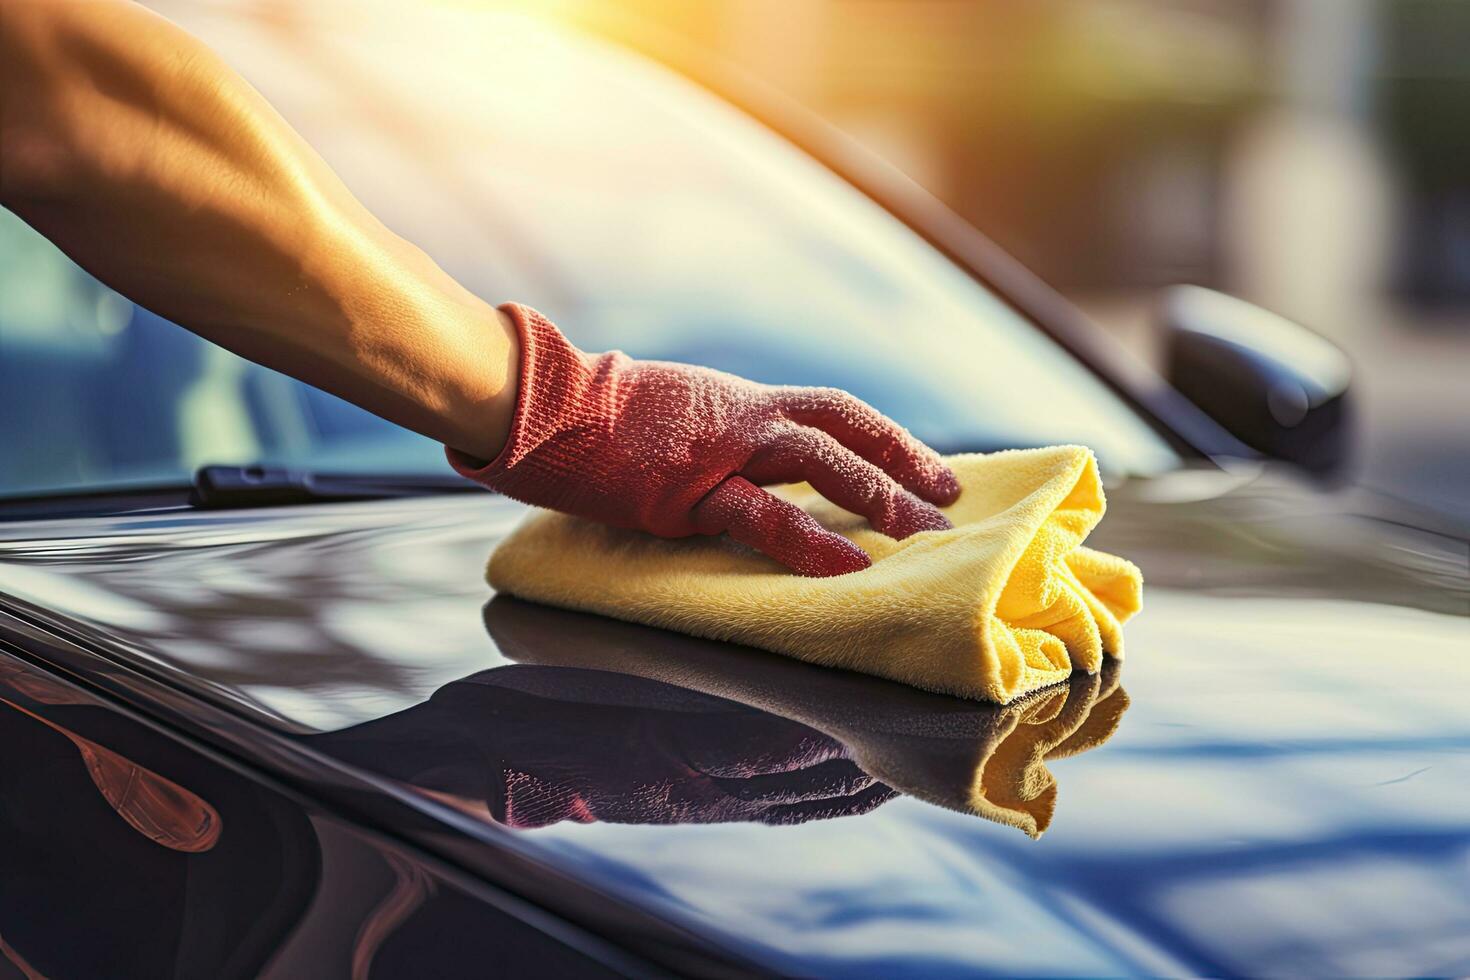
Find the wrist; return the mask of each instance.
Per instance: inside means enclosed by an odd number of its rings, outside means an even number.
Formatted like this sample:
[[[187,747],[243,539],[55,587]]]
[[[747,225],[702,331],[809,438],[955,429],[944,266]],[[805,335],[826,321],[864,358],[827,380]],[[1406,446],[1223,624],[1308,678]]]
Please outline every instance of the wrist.
[[[518,348],[516,384],[510,388],[508,431],[495,456],[456,450],[450,442],[448,460],[462,474],[515,497],[509,486],[519,480],[520,464],[542,447],[577,430],[600,430],[608,421],[604,394],[598,394],[599,378],[615,368],[618,353],[593,357],[577,349],[550,320],[534,309],[510,302],[498,309],[511,325]]]
[[[521,379],[521,340],[515,322],[506,312],[476,300],[480,308],[471,312],[458,345],[464,352],[455,359],[460,368],[451,377],[442,398],[441,410],[444,421],[444,444],[475,460],[488,462],[500,455],[508,440],[515,414]]]

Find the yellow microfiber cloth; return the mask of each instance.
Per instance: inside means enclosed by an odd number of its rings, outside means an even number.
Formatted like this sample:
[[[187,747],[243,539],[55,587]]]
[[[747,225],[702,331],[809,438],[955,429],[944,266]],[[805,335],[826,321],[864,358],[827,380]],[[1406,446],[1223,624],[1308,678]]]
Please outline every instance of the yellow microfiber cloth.
[[[825,501],[805,483],[775,490],[866,551],[874,561],[869,569],[825,579],[793,575],[771,560],[723,538],[664,539],[550,512],[533,513],[491,556],[487,577],[495,590],[532,600],[766,649],[825,666],[855,670],[943,693],[1004,703],[1081,671],[1097,672],[1105,655],[1123,656],[1121,624],[1141,608],[1142,575],[1130,562],[1080,546],[1104,513],[1104,496],[1095,458],[1085,447],[1064,446],[949,457],[964,491],[945,512],[955,529],[920,533],[899,542],[870,529],[866,521]]]

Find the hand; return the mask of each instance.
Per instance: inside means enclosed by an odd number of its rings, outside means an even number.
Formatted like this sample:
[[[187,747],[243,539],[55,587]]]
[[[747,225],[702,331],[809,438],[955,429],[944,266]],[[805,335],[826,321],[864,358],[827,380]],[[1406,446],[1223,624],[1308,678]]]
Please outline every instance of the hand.
[[[950,523],[934,505],[952,503],[960,491],[954,476],[935,454],[900,427],[860,401],[835,389],[770,387],[708,369],[672,363],[634,360],[619,352],[591,356],[575,348],[550,321],[527,307],[509,304],[501,308],[515,321],[521,344],[520,392],[509,437],[499,456],[488,464],[451,449],[448,458],[459,472],[517,500],[664,537],[727,533],[805,575],[828,576],[864,569],[872,563],[866,553],[846,539],[824,529],[804,511],[759,489],[765,484],[806,481],[835,504],[867,518],[874,528],[899,540],[920,531],[949,529]]]
[[[606,671],[513,665],[495,668],[442,687],[427,702],[354,728],[312,737],[331,754],[408,783],[443,802],[517,830],[539,828],[565,821],[655,825],[743,822],[789,825],[869,812],[897,795],[857,767],[839,742],[804,725],[750,707],[654,681]]]

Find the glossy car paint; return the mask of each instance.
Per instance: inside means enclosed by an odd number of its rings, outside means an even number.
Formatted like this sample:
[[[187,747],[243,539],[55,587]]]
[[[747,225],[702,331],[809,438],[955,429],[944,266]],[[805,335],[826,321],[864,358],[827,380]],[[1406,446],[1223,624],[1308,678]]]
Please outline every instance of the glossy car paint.
[[[1268,473],[1184,472],[1115,487],[1096,543],[1138,560],[1150,584],[1121,669],[1009,709],[945,699],[752,651],[489,596],[483,560],[523,509],[490,495],[219,514],[171,513],[0,528],[0,642],[57,672],[85,675],[98,697],[126,704],[293,790],[363,834],[387,827],[408,847],[638,958],[680,970],[764,969],[805,973],[1462,973],[1470,962],[1470,720],[1462,706],[1470,675],[1470,580],[1462,532],[1360,496],[1314,494]],[[995,818],[1029,809],[1046,830],[1037,838]],[[1026,785],[995,785],[985,774],[1009,764]],[[1089,723],[1096,738],[1072,755]]]
[[[625,959],[554,924],[544,929],[546,916],[382,834],[372,832],[216,755],[159,732],[141,716],[14,656],[0,643],[0,963],[0,975],[33,977],[249,977],[457,975],[487,963],[528,976],[542,971],[598,976]]]

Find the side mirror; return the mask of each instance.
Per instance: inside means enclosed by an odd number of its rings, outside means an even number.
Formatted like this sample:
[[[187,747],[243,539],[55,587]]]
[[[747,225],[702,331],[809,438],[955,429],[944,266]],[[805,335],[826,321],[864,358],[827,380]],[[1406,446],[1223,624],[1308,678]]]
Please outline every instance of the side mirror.
[[[1178,286],[1166,291],[1161,307],[1166,377],[1172,385],[1240,440],[1268,457],[1287,461],[1322,477],[1340,471],[1351,451],[1352,431],[1349,391],[1352,371],[1348,357],[1331,342],[1291,321],[1236,298],[1196,286]]]

